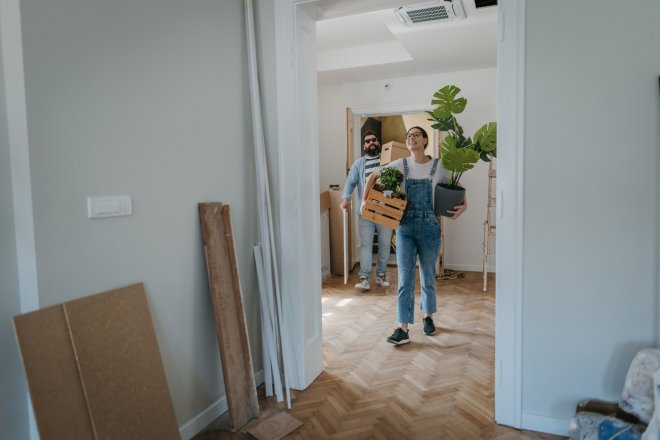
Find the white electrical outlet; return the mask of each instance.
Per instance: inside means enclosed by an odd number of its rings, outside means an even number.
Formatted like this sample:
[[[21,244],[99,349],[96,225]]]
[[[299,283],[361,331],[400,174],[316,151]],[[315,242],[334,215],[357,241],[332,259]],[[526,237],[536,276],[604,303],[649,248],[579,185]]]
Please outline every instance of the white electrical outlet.
[[[106,196],[102,197],[87,197],[87,204],[88,218],[92,219],[132,215],[132,200],[131,196]]]

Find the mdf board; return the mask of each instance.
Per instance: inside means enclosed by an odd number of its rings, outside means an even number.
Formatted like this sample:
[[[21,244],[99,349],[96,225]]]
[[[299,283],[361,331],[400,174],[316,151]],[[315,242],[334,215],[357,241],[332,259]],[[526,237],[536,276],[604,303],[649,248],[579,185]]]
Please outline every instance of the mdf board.
[[[166,379],[143,285],[137,284],[125,288],[102,293],[64,304],[65,311],[94,428],[97,440],[126,439],[180,439],[174,410],[168,390]]]
[[[40,438],[44,440],[91,440],[95,438],[67,324],[63,306],[57,305],[14,317],[14,325]]]
[[[221,203],[199,203],[199,212],[212,300],[216,324],[216,330],[221,357],[223,375],[228,405],[230,423],[232,430],[238,430],[250,420],[259,416],[259,409],[244,312],[241,297],[238,270],[234,248],[229,206]]]
[[[107,440],[111,439],[144,440],[179,439],[179,433],[143,285],[137,284],[123,288],[101,293],[14,317],[14,323],[41,440],[78,439]]]
[[[338,190],[328,190],[330,202],[330,270],[333,275],[344,275],[344,254],[343,249],[344,245],[343,221],[344,215],[343,210],[339,206],[342,201],[342,191]],[[351,229],[352,221],[352,211],[349,205],[348,214],[348,241],[349,245],[348,254],[349,267],[350,269],[352,258],[352,233]]]

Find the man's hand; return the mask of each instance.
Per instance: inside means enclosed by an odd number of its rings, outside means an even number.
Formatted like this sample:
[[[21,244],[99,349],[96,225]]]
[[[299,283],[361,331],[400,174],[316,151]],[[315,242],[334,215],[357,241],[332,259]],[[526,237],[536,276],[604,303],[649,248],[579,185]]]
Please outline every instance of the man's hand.
[[[345,211],[346,210],[347,210],[350,204],[349,200],[345,199],[343,199],[339,206],[340,206],[341,209]]]

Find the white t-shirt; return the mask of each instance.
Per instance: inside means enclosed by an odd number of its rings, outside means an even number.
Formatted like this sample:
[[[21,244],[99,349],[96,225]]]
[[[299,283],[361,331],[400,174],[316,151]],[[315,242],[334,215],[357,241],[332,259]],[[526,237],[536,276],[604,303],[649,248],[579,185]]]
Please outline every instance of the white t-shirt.
[[[408,178],[413,179],[429,179],[434,159],[422,164],[414,162],[413,157],[408,157],[406,158],[408,165]],[[434,195],[436,184],[441,183],[447,183],[449,178],[449,174],[442,166],[442,161],[438,160],[435,174],[432,181],[432,200],[434,200]],[[395,168],[404,174],[403,157],[402,159],[398,159],[382,167],[386,168],[390,167]],[[405,193],[406,180],[401,183],[401,190]]]

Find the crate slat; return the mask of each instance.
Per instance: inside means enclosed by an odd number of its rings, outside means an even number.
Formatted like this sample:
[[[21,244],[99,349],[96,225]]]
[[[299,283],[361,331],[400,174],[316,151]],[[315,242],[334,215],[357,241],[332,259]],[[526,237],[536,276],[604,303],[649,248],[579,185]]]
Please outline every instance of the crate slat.
[[[360,213],[364,219],[377,223],[392,229],[397,229],[404,212],[407,201],[399,199],[389,198],[382,193],[372,188],[367,194],[365,203]]]
[[[388,228],[393,229],[397,229],[399,224],[399,220],[390,219],[390,218],[375,214],[374,212],[369,211],[365,211],[362,216],[365,219],[382,225]]]

